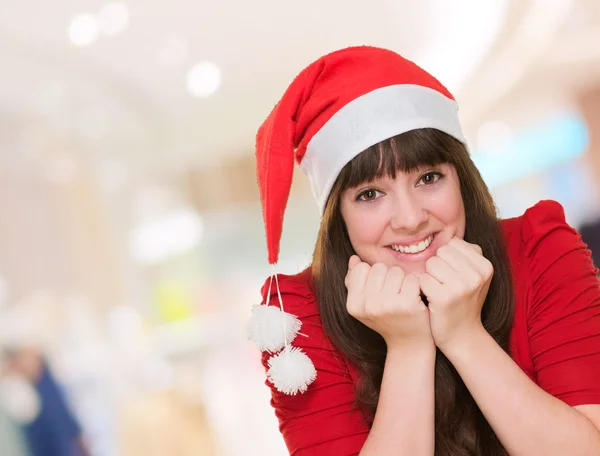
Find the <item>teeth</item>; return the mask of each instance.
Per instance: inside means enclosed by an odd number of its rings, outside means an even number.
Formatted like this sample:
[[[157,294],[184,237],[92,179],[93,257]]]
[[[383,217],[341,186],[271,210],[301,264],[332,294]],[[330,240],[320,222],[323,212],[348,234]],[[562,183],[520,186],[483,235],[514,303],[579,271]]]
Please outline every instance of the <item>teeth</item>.
[[[433,235],[431,235],[426,239],[417,244],[409,245],[411,246],[392,245],[391,248],[396,251],[403,253],[412,253],[412,254],[421,252],[425,250],[431,243],[433,239]]]

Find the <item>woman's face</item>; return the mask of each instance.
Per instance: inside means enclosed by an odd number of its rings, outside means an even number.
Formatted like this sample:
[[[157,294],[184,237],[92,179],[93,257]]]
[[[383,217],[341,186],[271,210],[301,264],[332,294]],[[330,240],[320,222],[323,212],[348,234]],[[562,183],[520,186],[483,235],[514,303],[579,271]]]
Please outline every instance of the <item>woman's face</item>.
[[[405,272],[418,275],[425,272],[425,262],[453,237],[463,238],[465,230],[465,214],[458,177],[455,168],[448,164],[441,164],[434,167],[428,167],[408,173],[397,172],[396,179],[385,177],[343,191],[341,198],[341,213],[346,225],[350,240],[357,255],[365,262],[371,265],[380,262],[390,267],[399,265]]]

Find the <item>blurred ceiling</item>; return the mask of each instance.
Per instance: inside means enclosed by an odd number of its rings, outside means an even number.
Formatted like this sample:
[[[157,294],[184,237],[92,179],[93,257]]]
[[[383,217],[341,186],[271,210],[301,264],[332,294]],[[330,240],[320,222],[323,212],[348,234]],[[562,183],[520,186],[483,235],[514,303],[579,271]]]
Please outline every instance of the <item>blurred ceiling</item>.
[[[88,23],[103,13],[112,0],[0,0],[0,269],[16,301],[34,289],[78,290],[104,308],[122,302],[145,303],[149,301],[131,252],[132,241],[146,227],[192,206],[205,221],[204,255],[213,263],[212,274],[231,269],[233,257],[264,258],[262,235],[253,157],[254,133],[295,76],[308,64],[325,53],[348,46],[366,44],[390,48],[421,64],[449,87],[461,104],[461,118],[469,141],[478,141],[480,127],[491,120],[514,126],[578,103],[587,87],[600,81],[600,2],[596,0],[379,0],[309,0],[294,3],[278,0],[199,2],[185,0],[129,2],[117,3],[128,15],[128,27],[113,36],[101,33],[87,46],[72,45],[72,21],[76,14],[87,13]],[[304,239],[307,224],[319,222],[306,179],[293,181],[306,207],[286,215],[288,242]],[[186,85],[191,68],[203,61],[213,62],[221,71],[221,85],[213,95],[202,97],[193,96]],[[164,246],[182,237],[163,229]]]
[[[124,2],[129,16],[128,28],[115,36],[101,36],[89,46],[72,46],[66,32],[75,13],[97,14],[107,2],[96,0],[0,1],[0,52],[2,59],[0,94],[0,148],[11,157],[36,155],[30,149],[58,142],[66,147],[88,152],[92,160],[118,162],[152,171],[214,163],[224,157],[251,156],[255,131],[296,74],[306,65],[324,53],[349,45],[368,44],[391,48],[423,65],[452,89],[459,100],[467,134],[485,117],[501,110],[519,90],[540,90],[544,97],[555,86],[558,99],[564,91],[576,90],[600,73],[600,3],[596,0],[463,0],[452,2],[445,0],[373,0],[369,2],[342,0],[291,2],[276,0],[194,2],[187,0]],[[213,61],[221,70],[222,82],[218,91],[210,97],[193,97],[186,88],[186,73],[198,61]]]

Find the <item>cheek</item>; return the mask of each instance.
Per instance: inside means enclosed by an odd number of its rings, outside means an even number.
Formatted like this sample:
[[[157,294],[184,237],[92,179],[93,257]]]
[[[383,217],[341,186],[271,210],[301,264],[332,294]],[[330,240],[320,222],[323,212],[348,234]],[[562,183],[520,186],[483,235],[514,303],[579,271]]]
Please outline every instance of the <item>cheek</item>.
[[[457,217],[457,236],[461,238],[464,238],[464,236],[466,228],[466,216],[463,204],[461,199],[461,201],[459,211],[459,213]]]
[[[456,221],[459,237],[464,237],[466,214],[465,215],[464,205],[460,189],[455,190],[454,202],[455,200],[454,209],[455,212],[454,217]]]
[[[456,231],[456,235],[461,238],[464,236],[465,228],[465,213],[464,206],[460,192],[461,191],[455,192],[446,200],[451,202],[451,204],[446,204],[445,210],[445,214],[447,223],[455,227]]]
[[[348,232],[351,240],[354,241],[363,243],[368,242],[373,239],[376,235],[376,228],[371,220],[356,220],[355,223],[348,224]]]
[[[379,219],[375,213],[370,213],[368,217],[364,216],[364,214],[356,214],[346,219],[346,224],[349,237],[352,244],[357,251],[373,245],[376,245],[381,237],[383,229],[383,224]]]
[[[465,214],[464,207],[460,191],[449,186],[445,191],[440,193],[431,201],[434,215],[445,224],[455,227],[457,236],[458,234],[461,238],[464,233],[465,219]]]

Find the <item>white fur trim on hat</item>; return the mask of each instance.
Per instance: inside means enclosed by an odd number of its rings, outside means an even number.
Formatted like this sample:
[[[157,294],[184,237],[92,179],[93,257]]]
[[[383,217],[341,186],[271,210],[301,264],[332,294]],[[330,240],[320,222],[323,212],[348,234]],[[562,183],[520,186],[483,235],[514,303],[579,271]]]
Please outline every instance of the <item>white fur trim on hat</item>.
[[[402,84],[379,88],[351,101],[331,117],[325,124],[310,140],[300,166],[310,181],[313,192],[322,215],[329,194],[337,177],[344,166],[362,151],[384,140],[405,132],[422,128],[434,128],[442,131],[466,144],[458,116],[458,104],[438,91],[418,85]]]

